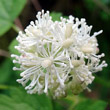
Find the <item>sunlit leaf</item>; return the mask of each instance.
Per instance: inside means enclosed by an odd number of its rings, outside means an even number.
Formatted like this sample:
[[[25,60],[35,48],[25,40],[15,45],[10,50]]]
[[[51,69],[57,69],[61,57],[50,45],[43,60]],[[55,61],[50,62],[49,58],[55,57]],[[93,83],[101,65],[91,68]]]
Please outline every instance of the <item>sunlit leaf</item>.
[[[62,13],[54,12],[53,11],[50,15],[52,16],[52,20],[55,21],[59,21],[61,16],[62,16]]]
[[[26,2],[26,0],[7,0],[9,1],[5,0],[0,0],[0,36],[1,36],[10,29],[13,24],[13,22],[18,15],[19,15],[23,8]]]

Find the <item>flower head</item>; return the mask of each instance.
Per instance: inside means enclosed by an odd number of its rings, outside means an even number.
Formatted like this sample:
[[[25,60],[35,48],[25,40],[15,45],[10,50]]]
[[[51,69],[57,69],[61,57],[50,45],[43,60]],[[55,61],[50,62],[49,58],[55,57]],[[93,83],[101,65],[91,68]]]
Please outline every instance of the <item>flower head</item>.
[[[52,19],[48,11],[45,14],[43,10],[42,12],[38,12],[37,16],[37,20],[35,22],[31,22],[29,26],[28,26],[23,33],[20,30],[17,40],[19,42],[18,46],[14,47],[19,51],[20,55],[16,55],[12,54],[11,56],[16,58],[13,61],[13,63],[20,63],[20,68],[14,67],[14,70],[20,70],[22,71],[20,75],[23,78],[16,80],[24,86],[28,93],[32,94],[35,93],[40,93],[38,94],[47,93],[48,95],[48,91],[52,94],[54,98],[58,97],[58,98],[66,95],[69,88],[74,94],[78,94],[85,89],[88,89],[88,84],[91,84],[94,79],[93,73],[98,72],[96,71],[101,71],[103,67],[105,67],[108,65],[103,60],[101,64],[100,58],[104,56],[104,54],[98,55],[97,54],[99,50],[97,46],[98,46],[96,36],[103,32],[102,31],[102,30],[93,34],[92,37],[90,34],[92,27],[87,25],[85,19],[80,20],[71,16],[67,19],[61,17],[61,21],[52,21]]]

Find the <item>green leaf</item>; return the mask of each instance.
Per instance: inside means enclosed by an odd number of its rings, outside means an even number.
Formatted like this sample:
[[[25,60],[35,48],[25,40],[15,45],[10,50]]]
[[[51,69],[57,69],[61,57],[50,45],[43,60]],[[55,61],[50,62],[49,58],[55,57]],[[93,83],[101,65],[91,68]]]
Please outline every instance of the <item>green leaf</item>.
[[[6,21],[8,20],[2,19],[0,17],[0,38],[1,36],[2,35],[10,29],[12,25],[12,22]]]
[[[99,0],[103,3],[106,4],[106,5],[110,3],[110,0]]]
[[[0,0],[0,36],[1,36],[10,29],[13,24],[13,22],[18,15],[19,15],[23,8],[26,2],[26,0],[7,0],[9,1],[5,0]]]
[[[9,47],[9,49],[12,54],[16,54],[19,55],[19,51],[18,53],[17,49],[15,49],[15,46],[19,45],[18,44],[18,42],[15,38],[11,43]]]
[[[90,99],[80,95],[76,96],[72,95],[70,95],[66,97],[65,100],[69,107],[69,109],[67,110],[85,110],[86,107],[86,110],[105,110],[106,106],[107,106],[107,102],[106,102],[102,100]]]
[[[94,2],[92,1],[94,0],[84,0],[85,4],[89,11],[93,11],[97,8]]]
[[[0,66],[0,84],[3,83],[7,82],[11,75],[12,71],[12,64],[10,59],[6,59]]]
[[[100,13],[102,20],[107,21],[108,21],[110,16],[105,12],[103,11]]]
[[[101,85],[102,86],[107,87],[105,88],[110,88],[110,81],[106,79],[106,80],[103,78],[96,76],[95,77],[95,82]]]
[[[52,16],[52,20],[55,21],[60,21],[60,17],[62,16],[62,13],[56,12],[52,12],[50,15]]]
[[[18,41],[15,39],[14,39],[9,46],[9,50],[11,54],[13,54],[20,55],[20,54],[16,48],[15,50],[15,46],[19,45],[18,44]],[[15,68],[16,67],[19,67],[19,64],[18,63],[14,63]],[[19,73],[19,71],[16,71],[16,73]],[[14,58],[11,58],[12,61]]]
[[[60,101],[56,100],[53,100],[53,110],[68,110],[64,108],[66,107],[61,104],[61,99]]]
[[[105,110],[105,109],[107,105],[107,103],[103,101],[99,100],[94,100],[86,99],[86,100],[81,102],[76,105],[74,110],[84,110],[86,107],[86,110],[98,110],[96,109],[101,110]]]
[[[15,46],[19,45],[18,44],[18,41],[15,39],[14,39],[9,46],[9,50],[11,54],[13,54],[20,55],[20,54],[16,48],[15,50]],[[13,66],[18,67],[20,67],[20,64],[16,63],[14,63]],[[17,74],[15,75],[19,75],[20,71],[13,71]],[[11,61],[14,59],[16,58],[11,58]]]
[[[32,107],[25,103],[19,103],[15,102],[12,98],[5,95],[2,95],[1,93],[0,98],[0,110],[26,110],[24,109],[29,110],[34,110]]]
[[[11,88],[10,88],[9,92],[9,96],[5,95],[0,95],[0,107],[4,108],[2,109],[0,109],[1,110],[53,110],[51,101],[45,94],[39,95],[36,94],[34,95],[27,94],[24,90],[25,89]],[[5,108],[6,107],[8,108]]]

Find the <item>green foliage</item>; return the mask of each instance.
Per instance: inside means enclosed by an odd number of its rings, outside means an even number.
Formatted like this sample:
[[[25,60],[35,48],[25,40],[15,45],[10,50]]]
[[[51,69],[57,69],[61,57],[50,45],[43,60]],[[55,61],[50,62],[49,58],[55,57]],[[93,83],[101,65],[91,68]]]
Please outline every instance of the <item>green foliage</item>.
[[[51,16],[53,21],[60,21],[60,17],[62,16],[62,13],[58,12],[54,12],[50,13],[50,15]],[[63,18],[68,18],[68,16],[63,16]]]
[[[94,2],[92,1],[94,0],[84,0],[85,2],[85,4],[88,9],[88,10],[93,11],[95,10],[96,6]]]
[[[102,19],[102,20],[107,21],[110,19],[110,11],[109,13],[110,10],[108,6],[107,6],[110,2],[110,0],[96,0],[98,1],[92,0],[84,0],[86,5],[86,6],[90,12],[94,15],[94,13],[97,13],[99,17],[100,16]]]
[[[103,101],[99,100],[95,100],[87,99],[86,100],[79,103],[75,106],[75,110],[84,110],[86,107],[86,110],[97,110],[95,109],[101,110],[105,110],[105,109],[107,105],[107,103]]]
[[[75,96],[71,95],[69,96],[64,100],[68,102],[67,103],[69,102],[70,105],[68,110],[85,110],[86,107],[86,110],[97,110],[98,107],[98,110],[105,110],[105,109],[107,105],[107,103],[101,100],[97,100],[86,98],[82,96]]]
[[[35,94],[37,95],[31,95],[26,93],[23,89],[17,88],[10,88],[9,91],[9,95],[5,95],[1,94],[0,97],[0,110],[26,110],[24,109],[29,110],[53,110],[52,106],[51,101],[45,94],[39,95]]]
[[[105,21],[109,20],[110,17],[106,12],[102,11],[100,15],[101,15],[101,18]]]
[[[9,1],[5,0],[0,0],[0,37],[2,35],[10,29],[13,24],[13,22],[15,19],[20,13],[24,6],[26,2],[26,0],[7,0]]]
[[[108,102],[106,101],[110,101],[108,97],[108,93],[110,92],[110,82],[109,67],[104,69],[103,71],[96,74],[95,77],[96,77],[94,83],[92,84],[93,90],[92,88],[92,93],[96,95],[97,98],[93,100],[89,98],[87,94],[82,93],[80,97],[80,95],[76,96],[69,94],[66,98],[58,100],[52,100],[47,96],[45,94],[41,95],[35,94],[36,95],[31,95],[27,94],[25,90],[18,87],[18,83],[16,83],[16,79],[19,77],[19,73],[17,77],[17,72],[13,72],[12,67],[13,69],[12,59],[9,59],[5,58],[5,59],[0,65],[0,110],[51,110],[105,110],[106,107]],[[102,37],[98,40],[101,52],[102,53],[103,52],[106,54],[105,59],[109,65],[110,61],[109,42],[109,38],[110,32],[109,34],[110,15],[104,10],[103,6],[109,7],[110,0],[99,0],[103,5],[98,5],[94,0],[84,0],[84,4],[81,5],[81,1],[75,8],[76,2],[73,8],[74,13],[73,11],[74,16],[83,17],[85,17],[89,23],[93,22],[94,24],[93,25],[96,30],[92,30],[94,31],[99,30],[99,28],[105,29]],[[20,13],[24,6],[26,2],[26,0],[0,0],[0,36],[4,34],[6,32],[13,26],[13,22]],[[7,48],[9,49],[10,53],[15,54],[19,54],[19,52],[13,47],[18,45],[18,43],[16,39],[14,39]],[[53,12],[50,14],[52,17],[53,21],[59,21],[61,16],[62,16],[62,13],[57,12]],[[94,88],[98,89],[96,92]],[[43,69],[44,73],[45,72],[47,71]],[[7,36],[8,39],[11,36]],[[19,66],[15,64],[15,66],[17,66],[18,67]],[[6,42],[4,42],[5,46]],[[63,17],[67,18],[66,16]],[[31,16],[31,14],[28,15]],[[93,98],[95,98],[94,95]],[[11,87],[14,86],[16,87]]]
[[[101,2],[105,4],[109,4],[110,2],[110,0],[100,0]]]
[[[3,83],[7,82],[10,76],[11,76],[12,70],[12,63],[10,59],[6,59],[0,66],[0,84]]]
[[[15,38],[10,44],[8,48],[9,48],[10,53],[13,54],[19,55],[20,54],[16,48],[15,50],[15,46],[19,45],[18,44],[18,42]],[[14,63],[13,66],[17,67],[21,66],[17,63]],[[15,72],[18,76],[20,73],[20,71],[15,71]],[[12,58],[10,58],[12,62],[14,58],[11,57]],[[11,68],[13,68],[12,66]]]
[[[15,46],[19,45],[18,44],[18,42],[15,38],[11,43],[9,47],[10,52],[13,54],[17,54],[18,56],[19,52],[15,49]]]
[[[53,102],[53,110],[65,110],[65,106],[63,106],[58,102],[56,100],[54,101]]]
[[[52,16],[52,20],[55,21],[60,21],[60,17],[62,16],[62,13],[52,12],[50,15]]]

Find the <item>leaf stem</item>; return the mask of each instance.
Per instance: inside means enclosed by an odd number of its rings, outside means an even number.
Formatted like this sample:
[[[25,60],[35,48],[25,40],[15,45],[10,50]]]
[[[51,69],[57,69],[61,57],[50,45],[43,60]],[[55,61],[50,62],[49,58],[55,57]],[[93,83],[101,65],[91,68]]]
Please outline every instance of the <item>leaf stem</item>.
[[[23,26],[19,18],[18,17],[15,21],[15,25],[21,30],[24,30]]]
[[[21,32],[21,29],[14,24],[12,27],[18,34],[20,30]]]
[[[110,15],[110,11],[109,7],[108,7],[99,0],[93,0],[94,3],[103,10],[109,15]]]
[[[23,31],[24,29],[21,22],[19,18],[18,17],[15,21],[15,25],[14,23],[12,27],[18,34],[20,32],[18,31]]]

